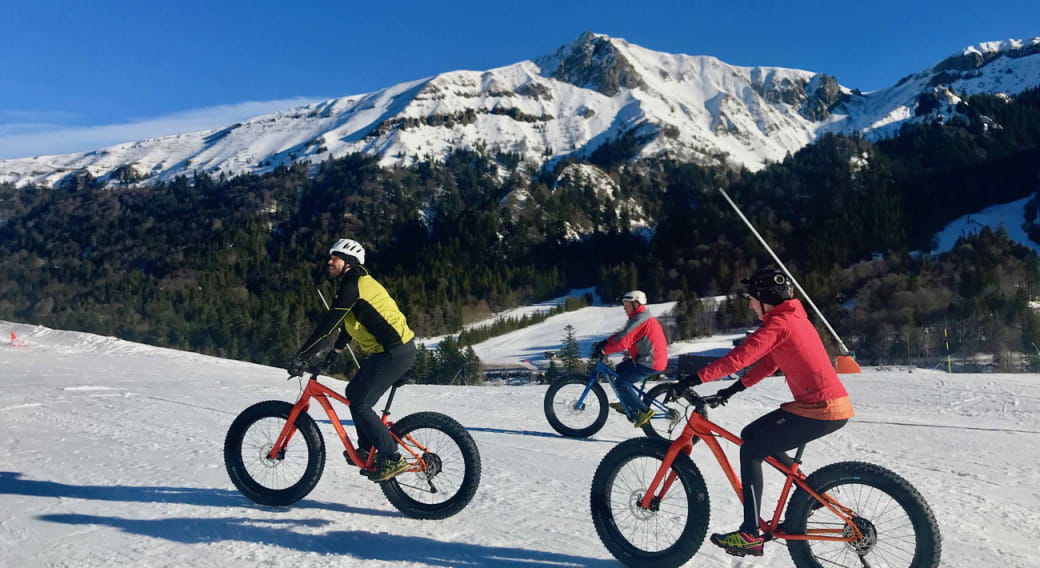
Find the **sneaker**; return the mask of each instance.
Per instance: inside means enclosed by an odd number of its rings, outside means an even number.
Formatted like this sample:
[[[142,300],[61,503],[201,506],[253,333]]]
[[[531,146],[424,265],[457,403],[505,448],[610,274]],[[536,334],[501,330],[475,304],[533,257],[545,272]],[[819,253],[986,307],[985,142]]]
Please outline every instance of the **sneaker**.
[[[724,549],[728,554],[741,557],[746,555],[755,556],[762,556],[764,540],[762,537],[754,535],[739,530],[733,532],[722,534],[714,534],[710,537],[710,541],[714,544]]]
[[[643,427],[655,414],[653,409],[648,408],[638,413],[633,421],[634,427],[639,428]]]
[[[627,415],[626,409],[621,402],[614,402],[607,405],[612,409],[624,415]]]
[[[401,456],[396,457],[388,456],[382,463],[377,470],[370,475],[370,479],[375,482],[381,482],[386,481],[406,471],[410,466],[407,460]]]

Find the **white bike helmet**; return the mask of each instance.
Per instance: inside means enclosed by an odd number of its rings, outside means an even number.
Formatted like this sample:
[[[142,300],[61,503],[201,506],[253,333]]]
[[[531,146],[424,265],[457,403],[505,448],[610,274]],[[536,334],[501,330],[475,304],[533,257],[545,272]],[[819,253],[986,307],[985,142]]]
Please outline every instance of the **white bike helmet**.
[[[361,244],[351,239],[339,239],[330,249],[328,254],[339,256],[351,264],[364,264],[365,258],[365,250]]]
[[[623,301],[629,301],[637,303],[640,305],[646,305],[647,301],[646,295],[643,291],[639,290],[634,290],[626,293],[622,298]]]

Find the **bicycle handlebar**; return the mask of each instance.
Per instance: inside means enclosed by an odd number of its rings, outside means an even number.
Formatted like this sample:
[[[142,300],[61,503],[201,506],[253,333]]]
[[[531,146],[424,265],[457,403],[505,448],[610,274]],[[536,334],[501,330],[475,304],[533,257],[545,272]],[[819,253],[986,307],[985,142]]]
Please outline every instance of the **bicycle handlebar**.
[[[706,417],[708,408],[716,408],[725,404],[728,400],[726,397],[716,394],[702,396],[690,388],[686,388],[681,393],[677,393],[677,396],[682,398],[689,402],[695,411]],[[676,396],[674,392],[672,396]]]

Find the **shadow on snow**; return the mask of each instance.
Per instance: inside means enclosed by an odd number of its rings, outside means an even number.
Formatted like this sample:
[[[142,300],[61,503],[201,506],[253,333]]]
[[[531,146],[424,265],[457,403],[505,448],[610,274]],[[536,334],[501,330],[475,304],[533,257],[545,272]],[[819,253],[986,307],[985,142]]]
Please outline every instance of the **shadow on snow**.
[[[272,511],[289,510],[289,508],[256,505],[234,490],[181,487],[150,487],[73,485],[55,482],[26,479],[16,472],[0,472],[0,495],[4,494],[60,498],[72,498],[102,501],[183,504],[188,505],[218,507],[248,507]],[[304,499],[293,505],[290,509],[319,509],[337,512],[389,517],[405,517],[398,512],[370,509]]]
[[[267,544],[294,550],[324,554],[346,554],[357,559],[387,561],[418,562],[440,566],[463,567],[503,567],[528,568],[542,566],[616,566],[616,561],[508,547],[501,547],[439,541],[428,538],[356,531],[335,531],[316,534],[312,530],[327,525],[332,521],[319,519],[299,520],[263,520],[245,517],[204,518],[130,519],[116,517],[70,514],[52,514],[36,517],[43,521],[76,525],[104,525],[129,533],[189,544],[229,540]]]

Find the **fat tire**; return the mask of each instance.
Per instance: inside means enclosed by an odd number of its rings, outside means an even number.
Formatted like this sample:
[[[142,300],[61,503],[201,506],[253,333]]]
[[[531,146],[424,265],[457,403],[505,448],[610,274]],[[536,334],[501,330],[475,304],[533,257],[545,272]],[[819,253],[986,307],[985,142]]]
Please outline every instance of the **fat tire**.
[[[609,410],[606,393],[601,385],[597,382],[593,382],[589,395],[594,398],[598,404],[598,412],[590,425],[582,428],[571,427],[564,423],[556,413],[557,409],[569,405],[571,401],[560,401],[560,405],[555,404],[559,393],[562,388],[573,385],[580,385],[583,389],[590,379],[586,376],[570,375],[553,382],[547,390],[544,399],[543,405],[545,416],[553,429],[564,436],[579,438],[585,438],[593,435],[603,428],[606,422]]]
[[[601,541],[617,560],[629,567],[677,567],[688,561],[699,549],[704,541],[710,517],[710,505],[708,493],[702,474],[686,453],[678,454],[671,467],[677,475],[677,481],[670,490],[685,492],[686,504],[684,525],[676,529],[674,520],[657,518],[658,513],[650,513],[643,509],[633,509],[631,503],[623,510],[634,512],[630,519],[616,519],[611,499],[615,483],[631,482],[626,486],[618,487],[622,496],[628,494],[628,499],[635,499],[646,489],[664,458],[671,444],[665,440],[646,438],[633,438],[619,444],[606,454],[595,471],[591,487],[590,504],[593,522]],[[655,523],[643,533],[657,535],[669,531],[677,535],[669,545],[659,550],[645,550],[630,541],[619,527],[619,521],[632,522],[636,514],[647,516],[639,522]],[[619,473],[630,461],[646,457],[650,460],[640,473],[624,474],[619,481]],[[613,505],[625,505],[614,498]]]
[[[382,491],[391,504],[406,516],[417,519],[440,520],[454,515],[466,507],[477,491],[481,477],[481,460],[478,448],[471,435],[460,423],[448,416],[435,412],[422,412],[406,416],[392,425],[391,431],[401,439],[420,430],[436,430],[442,433],[454,444],[461,459],[461,464],[455,459],[441,462],[442,471],[430,479],[425,472],[407,472],[379,484]],[[448,498],[434,502],[425,502],[414,497],[409,491],[422,495],[429,487],[432,481],[442,493],[446,488],[455,490]],[[450,484],[451,477],[444,473],[455,473],[459,480],[454,488]],[[412,461],[410,453],[401,450],[401,455]],[[438,447],[428,447],[433,453],[437,453]],[[447,457],[442,446],[441,459]],[[436,495],[439,500],[440,494],[429,492],[430,496]],[[427,440],[419,439],[424,445]],[[461,466],[462,472],[456,471]]]
[[[243,495],[255,503],[270,506],[288,506],[302,499],[316,486],[323,472],[326,453],[324,441],[314,420],[305,412],[300,413],[295,422],[296,432],[286,451],[295,455],[301,449],[306,451],[306,462],[300,474],[292,473],[291,484],[283,488],[270,487],[257,478],[261,473],[279,475],[288,468],[286,460],[271,461],[262,456],[275,442],[294,405],[284,401],[264,401],[251,406],[238,415],[229,428],[224,442],[224,455],[225,467],[232,482]],[[262,425],[254,432],[249,431],[263,419],[276,419],[271,423]],[[247,443],[247,433],[251,437]],[[298,444],[301,437],[304,443]]]
[[[666,417],[660,417],[656,415],[642,427],[644,434],[650,438],[672,441],[682,433],[686,423],[686,413],[679,400],[665,405],[676,420],[674,424]],[[665,400],[671,392],[673,383],[662,383],[651,388],[644,396],[647,402],[657,400],[663,404]],[[671,425],[672,431],[667,430]]]
[[[823,467],[810,475],[805,482],[817,493],[830,492],[843,486],[861,486],[855,490],[835,497],[838,501],[872,523],[881,523],[881,517],[873,518],[870,510],[856,510],[857,502],[849,502],[849,498],[865,495],[864,490],[871,488],[884,494],[900,507],[912,526],[913,554],[907,564],[891,564],[896,554],[870,555],[878,549],[885,553],[887,531],[878,530],[879,538],[871,553],[867,553],[866,558],[871,560],[870,566],[921,568],[935,568],[939,566],[941,553],[941,535],[933,513],[925,500],[909,482],[897,474],[877,465],[861,462],[840,462]],[[816,541],[790,540],[787,546],[794,564],[800,568],[813,568],[843,566],[862,566],[861,560],[850,544]],[[784,528],[790,534],[804,534],[813,512],[812,506],[818,502],[804,490],[799,488],[792,497],[787,507]],[[813,549],[824,545],[831,552],[822,564]],[[818,509],[815,514],[827,515],[836,520],[835,516],[824,509]],[[893,510],[887,507],[884,515],[890,519]],[[870,503],[871,507],[877,507],[877,499],[873,498]]]

